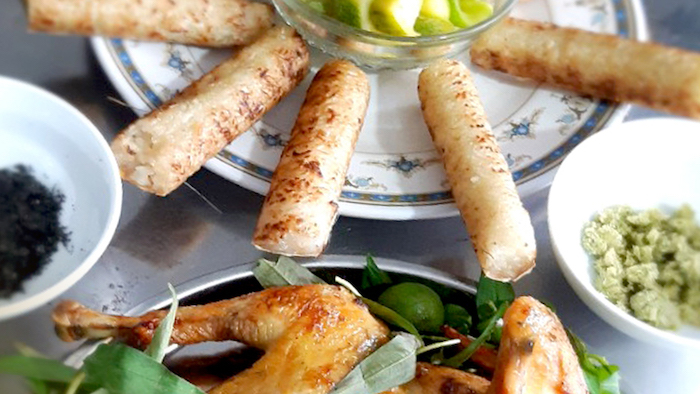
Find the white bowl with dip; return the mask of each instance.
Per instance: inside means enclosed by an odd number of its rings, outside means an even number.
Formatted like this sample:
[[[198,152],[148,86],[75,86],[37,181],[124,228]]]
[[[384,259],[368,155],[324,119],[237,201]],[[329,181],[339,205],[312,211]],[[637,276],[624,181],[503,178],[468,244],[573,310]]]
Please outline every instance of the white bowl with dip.
[[[591,220],[595,213],[613,205],[626,205],[638,210],[657,208],[667,213],[678,209],[684,202],[691,206],[700,221],[700,123],[676,118],[659,118],[627,122],[603,131],[587,139],[572,151],[562,163],[551,186],[548,204],[549,231],[556,258],[565,277],[579,297],[596,313],[609,324],[635,338],[657,344],[700,349],[700,328],[684,325],[676,331],[661,330],[641,321],[619,309],[594,287],[593,261],[581,245],[583,225]]]
[[[60,98],[42,89],[14,79],[0,77],[0,169],[9,168],[22,164],[32,168],[34,177],[50,189],[56,186],[65,197],[60,215],[60,223],[71,233],[68,247],[61,245],[41,271],[23,283],[24,290],[15,293],[8,298],[0,298],[0,320],[10,318],[30,311],[49,302],[73,285],[89,271],[106,249],[115,231],[120,216],[122,200],[122,186],[118,168],[109,146],[99,131],[82,113]]]

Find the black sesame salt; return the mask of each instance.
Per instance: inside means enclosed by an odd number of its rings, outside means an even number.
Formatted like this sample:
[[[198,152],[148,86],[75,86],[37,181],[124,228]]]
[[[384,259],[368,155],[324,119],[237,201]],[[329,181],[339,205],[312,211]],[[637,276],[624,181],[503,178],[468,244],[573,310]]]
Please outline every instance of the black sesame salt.
[[[59,217],[65,197],[59,190],[47,188],[33,176],[30,168],[21,165],[12,168],[0,170],[0,297],[5,298],[22,289],[24,280],[40,272],[57,250],[59,243],[67,245],[70,235],[60,223]]]

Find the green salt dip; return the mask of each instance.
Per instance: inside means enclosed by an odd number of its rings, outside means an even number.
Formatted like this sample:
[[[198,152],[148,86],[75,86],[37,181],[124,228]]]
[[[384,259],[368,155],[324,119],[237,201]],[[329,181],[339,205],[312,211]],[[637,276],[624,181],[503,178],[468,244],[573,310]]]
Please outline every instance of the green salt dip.
[[[657,209],[636,211],[626,206],[614,206],[601,211],[583,227],[582,238],[583,248],[593,257],[595,274],[594,286],[619,308],[654,326],[665,329],[676,329],[682,322],[700,327],[700,230],[693,211],[688,205],[684,205],[669,216]]]

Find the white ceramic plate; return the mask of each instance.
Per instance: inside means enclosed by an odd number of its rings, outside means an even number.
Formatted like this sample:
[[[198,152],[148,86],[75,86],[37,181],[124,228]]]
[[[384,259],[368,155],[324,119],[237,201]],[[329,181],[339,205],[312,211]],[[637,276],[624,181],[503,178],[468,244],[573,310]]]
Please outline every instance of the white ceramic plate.
[[[443,169],[423,121],[416,90],[418,70],[399,72],[389,71],[371,75],[372,96],[366,122],[351,163],[343,192],[340,213],[348,216],[396,220],[443,217],[457,214]],[[526,195],[549,184],[553,174],[552,170],[575,145],[603,127],[623,117],[628,107],[589,99],[541,87],[497,74],[475,70],[477,84],[485,106],[522,195]],[[95,37],[92,42],[99,61],[126,102],[140,115],[156,107],[230,55],[230,51],[217,51],[171,44],[139,42]],[[242,186],[260,193],[267,193],[270,179],[311,79],[314,73],[248,132],[236,140],[205,165],[208,169]],[[648,38],[639,0],[530,0],[517,6],[513,16],[544,21],[643,40]],[[326,59],[324,55],[314,52],[312,72],[316,70]],[[468,62],[466,53],[461,60]]]
[[[41,272],[24,282],[24,291],[18,292],[9,298],[0,298],[0,320],[28,312],[50,301],[76,283],[97,261],[108,245],[115,231],[121,211],[122,195],[121,181],[117,164],[107,143],[97,129],[84,115],[57,96],[33,86],[16,80],[0,77],[0,164],[0,168],[12,167],[18,164],[25,164],[32,168],[34,176],[48,187],[57,187],[65,197],[59,221],[71,233],[68,248],[61,245]]]
[[[578,295],[590,308],[611,325],[635,338],[657,344],[700,347],[700,328],[684,326],[676,332],[660,330],[640,321],[616,307],[594,288],[593,279],[595,274],[589,257],[581,245],[581,232],[584,225],[597,212],[612,205],[628,205],[635,209],[658,208],[669,212],[687,202],[700,215],[700,155],[697,150],[700,145],[700,122],[668,118],[642,120],[622,124],[600,133],[581,144],[566,158],[560,167],[550,190],[548,211],[550,235],[555,254],[566,279]]]

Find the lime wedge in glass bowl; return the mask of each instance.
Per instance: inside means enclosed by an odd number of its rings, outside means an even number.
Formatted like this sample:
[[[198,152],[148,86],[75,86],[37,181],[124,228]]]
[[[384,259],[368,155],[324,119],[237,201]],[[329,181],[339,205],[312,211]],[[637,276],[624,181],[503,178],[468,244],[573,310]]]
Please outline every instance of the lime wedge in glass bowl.
[[[441,58],[455,56],[465,51],[478,36],[495,25],[510,13],[517,0],[487,0],[490,14],[484,19],[478,12],[475,18],[473,8],[481,10],[482,5],[465,0],[464,5],[455,2],[461,13],[469,15],[468,28],[450,28],[452,15],[451,0],[272,0],[282,18],[299,32],[309,44],[334,57],[348,59],[369,71],[388,69],[400,70],[421,67]],[[381,29],[397,31],[401,36],[382,32]],[[323,7],[310,5],[310,2],[321,2]],[[461,14],[463,19],[468,18]]]
[[[448,33],[456,30],[457,29],[449,20],[445,19],[437,18],[433,17],[425,16],[421,14],[416,20],[414,27],[414,30],[419,34],[425,36],[436,35]]]
[[[460,28],[468,28],[488,19],[494,12],[493,6],[488,2],[481,0],[449,0],[450,10],[450,19],[451,23]]]
[[[372,0],[327,0],[325,6],[326,13],[330,16],[339,21],[353,27],[364,30],[371,31],[375,30],[369,19],[369,8]]]
[[[421,9],[420,14],[425,17],[434,18],[445,20],[449,20],[450,16],[450,5],[448,0],[423,0]]]
[[[378,31],[397,36],[415,36],[419,34],[412,28],[421,10],[422,4],[422,0],[372,0],[370,7],[370,20],[373,25]]]

